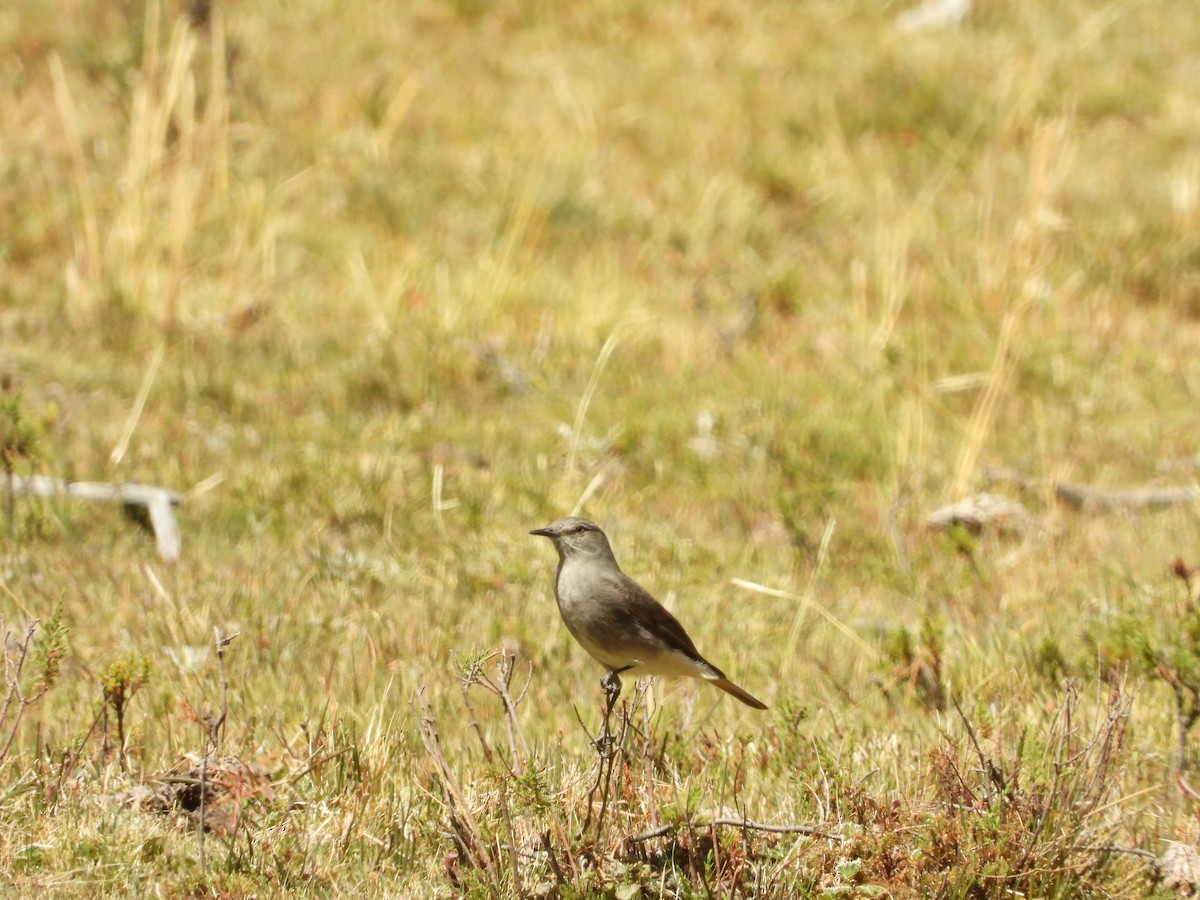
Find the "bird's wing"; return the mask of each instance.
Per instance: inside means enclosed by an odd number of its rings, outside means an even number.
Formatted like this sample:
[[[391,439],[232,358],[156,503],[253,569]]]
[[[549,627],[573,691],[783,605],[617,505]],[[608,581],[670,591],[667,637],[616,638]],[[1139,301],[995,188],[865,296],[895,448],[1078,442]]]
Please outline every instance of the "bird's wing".
[[[609,585],[619,603],[621,614],[628,617],[643,632],[657,637],[671,649],[705,665],[720,677],[724,678],[724,674],[701,655],[679,621],[641,586],[621,572]]]

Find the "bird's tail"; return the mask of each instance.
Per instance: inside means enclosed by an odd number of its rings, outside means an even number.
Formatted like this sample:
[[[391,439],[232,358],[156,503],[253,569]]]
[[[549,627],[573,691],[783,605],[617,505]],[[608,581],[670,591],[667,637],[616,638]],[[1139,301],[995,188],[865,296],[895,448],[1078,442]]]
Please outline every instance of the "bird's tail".
[[[724,677],[715,677],[707,679],[713,684],[736,698],[743,703],[755,709],[764,710],[768,708],[765,704],[734,683]]]

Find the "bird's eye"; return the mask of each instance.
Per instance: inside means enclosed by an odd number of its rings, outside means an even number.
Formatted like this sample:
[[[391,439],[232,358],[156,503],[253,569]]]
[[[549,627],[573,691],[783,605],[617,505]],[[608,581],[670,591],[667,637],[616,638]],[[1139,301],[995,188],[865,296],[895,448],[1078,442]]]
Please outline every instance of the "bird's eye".
[[[572,529],[572,533],[577,535],[583,533],[587,530],[585,526],[580,525]]]

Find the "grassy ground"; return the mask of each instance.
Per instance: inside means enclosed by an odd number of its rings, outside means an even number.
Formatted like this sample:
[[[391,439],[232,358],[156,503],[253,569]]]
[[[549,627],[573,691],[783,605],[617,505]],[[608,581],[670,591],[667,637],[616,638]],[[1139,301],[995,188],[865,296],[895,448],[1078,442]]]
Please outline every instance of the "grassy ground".
[[[18,499],[0,550],[10,703],[0,713],[0,880],[23,895],[267,896],[282,892],[408,896],[1139,896],[1155,888],[1154,857],[1197,840],[1196,774],[1186,729],[1200,696],[1200,625],[1188,591],[1200,530],[1194,509],[1077,511],[1055,499],[1054,482],[1129,487],[1194,484],[1200,341],[1200,20],[1187,2],[980,2],[962,26],[901,34],[898,3],[678,2],[119,3],[10,1],[0,13],[0,451],[17,472],[162,485],[182,492],[183,559],[164,564],[146,533],[107,507]],[[553,605],[551,548],[525,533],[577,508],[607,528],[623,566],[680,616],[705,654],[773,708],[756,714],[708,687],[667,681],[626,699],[608,790],[597,790],[601,671],[566,634]],[[1022,501],[1032,516],[1024,529],[931,531],[926,514],[984,489]],[[714,818],[811,827],[808,834],[712,825]],[[1028,480],[990,484],[994,467]],[[22,672],[19,644],[38,619]]]

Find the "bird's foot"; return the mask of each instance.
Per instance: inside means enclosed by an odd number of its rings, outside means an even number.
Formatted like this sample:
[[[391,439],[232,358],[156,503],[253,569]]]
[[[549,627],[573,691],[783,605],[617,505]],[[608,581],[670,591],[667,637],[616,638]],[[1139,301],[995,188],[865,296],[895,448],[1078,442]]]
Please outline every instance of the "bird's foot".
[[[609,671],[601,680],[601,685],[607,696],[619,695],[622,688],[622,683],[618,674],[616,671]]]

